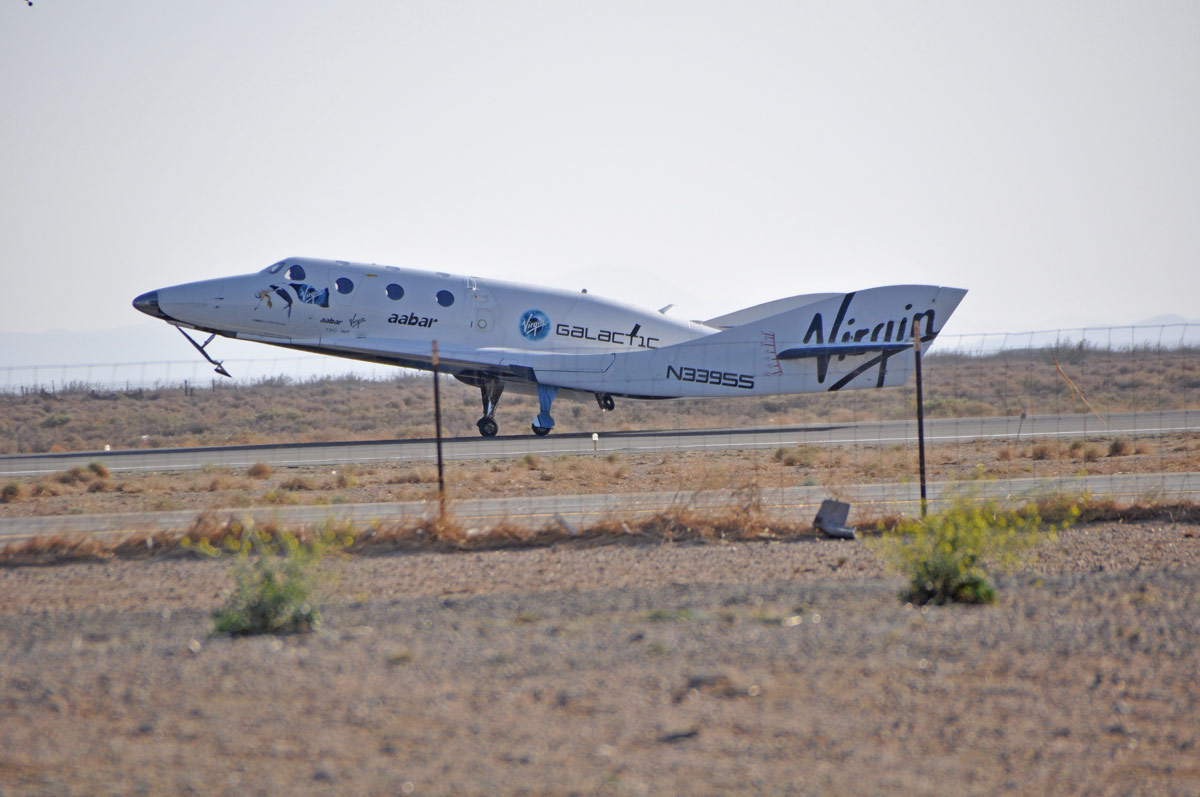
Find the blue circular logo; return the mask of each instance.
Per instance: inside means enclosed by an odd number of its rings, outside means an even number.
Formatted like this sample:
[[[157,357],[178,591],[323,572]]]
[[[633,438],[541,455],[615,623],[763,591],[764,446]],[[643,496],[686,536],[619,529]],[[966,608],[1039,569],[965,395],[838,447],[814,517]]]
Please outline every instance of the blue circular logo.
[[[550,324],[548,316],[540,310],[533,309],[526,312],[520,317],[519,328],[521,335],[528,340],[535,341],[545,338],[549,334]]]

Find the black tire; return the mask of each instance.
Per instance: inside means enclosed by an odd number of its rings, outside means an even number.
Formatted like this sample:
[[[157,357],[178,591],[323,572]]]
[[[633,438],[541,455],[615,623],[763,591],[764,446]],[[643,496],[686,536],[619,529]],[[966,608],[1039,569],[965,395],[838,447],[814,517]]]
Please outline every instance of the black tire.
[[[483,418],[477,422],[477,426],[480,433],[483,437],[493,437],[497,435],[498,431],[498,426],[494,419],[488,418]]]
[[[597,401],[601,409],[607,411],[612,411],[615,406],[615,401],[611,395],[606,393],[596,395]]]
[[[547,427],[542,427],[535,424],[531,426],[534,433],[538,436],[544,436],[548,435],[551,429]]]

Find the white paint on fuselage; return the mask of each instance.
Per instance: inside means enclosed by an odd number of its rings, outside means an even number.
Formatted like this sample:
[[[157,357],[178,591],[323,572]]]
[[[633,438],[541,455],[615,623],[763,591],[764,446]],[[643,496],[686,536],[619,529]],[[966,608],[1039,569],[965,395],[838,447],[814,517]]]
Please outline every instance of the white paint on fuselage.
[[[444,372],[481,388],[486,415],[477,423],[485,437],[497,433],[491,410],[503,386],[538,392],[540,411],[532,427],[542,435],[555,425],[549,411],[556,394],[594,395],[602,407],[615,397],[660,398],[768,395],[885,387],[903,384],[916,359],[906,355],[919,323],[923,342],[931,343],[965,294],[963,289],[925,285],[891,285],[840,294],[820,294],[780,299],[714,319],[724,330],[585,294],[427,271],[306,258],[289,258],[254,274],[163,288],[134,298],[135,308],[169,322],[227,336],[337,356]],[[224,373],[204,345],[192,342]]]
[[[449,345],[565,353],[648,350],[715,333],[712,328],[587,294],[413,269],[306,258],[289,258],[254,274],[184,284],[157,290],[160,308],[181,324],[243,337],[274,339],[285,346],[289,342],[337,346],[339,340],[354,337],[438,342]],[[537,312],[547,325],[543,335],[522,334],[522,317]],[[288,277],[295,265],[304,270],[303,278]]]

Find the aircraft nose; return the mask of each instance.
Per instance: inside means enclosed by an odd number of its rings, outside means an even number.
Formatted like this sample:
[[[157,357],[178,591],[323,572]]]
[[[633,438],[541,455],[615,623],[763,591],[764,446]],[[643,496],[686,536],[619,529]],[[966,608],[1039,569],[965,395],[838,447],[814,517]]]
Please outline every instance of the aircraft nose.
[[[133,301],[133,306],[138,310],[148,315],[162,319],[168,319],[168,317],[160,308],[157,290],[138,295]]]

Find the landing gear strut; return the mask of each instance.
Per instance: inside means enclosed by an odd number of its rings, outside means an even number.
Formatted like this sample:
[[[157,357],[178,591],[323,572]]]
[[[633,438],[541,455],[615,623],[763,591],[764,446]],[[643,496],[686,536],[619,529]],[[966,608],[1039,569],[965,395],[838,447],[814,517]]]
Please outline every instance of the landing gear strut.
[[[544,436],[548,434],[555,424],[550,412],[552,404],[559,388],[538,384],[538,394],[540,411],[532,425],[532,431],[539,436]]]
[[[498,431],[498,426],[493,416],[504,389],[504,384],[501,380],[485,379],[480,386],[484,415],[477,423],[480,434],[485,437],[494,437]]]
[[[199,344],[181,327],[177,326],[178,331],[186,338],[209,363],[215,365],[215,373],[228,377],[232,377],[226,370],[223,365],[223,361],[216,361],[212,356],[207,353],[206,348],[213,340],[216,336],[216,333],[211,334],[203,344]]]

